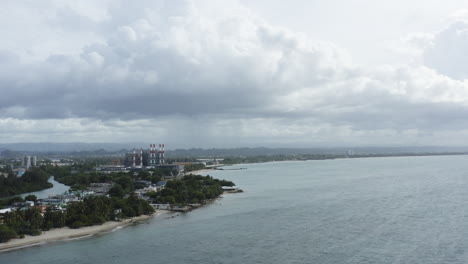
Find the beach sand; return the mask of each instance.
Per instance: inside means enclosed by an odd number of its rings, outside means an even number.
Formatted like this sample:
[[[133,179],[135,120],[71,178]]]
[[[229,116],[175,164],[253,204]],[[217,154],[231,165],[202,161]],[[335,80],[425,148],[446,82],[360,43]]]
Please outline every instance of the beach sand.
[[[210,172],[208,171],[213,171],[213,169],[201,169],[203,170],[198,170],[192,171],[185,173],[185,175],[189,175],[191,174],[196,175],[201,173]]]
[[[125,226],[140,222],[160,214],[168,212],[159,210],[151,215],[144,215],[119,221],[120,222],[114,221],[107,222],[101,225],[80,228],[78,229],[71,229],[67,227],[63,228],[52,229],[48,231],[43,231],[41,235],[37,236],[27,236],[21,239],[13,239],[5,243],[0,243],[0,252],[18,249],[26,247],[45,244],[51,242],[63,240],[76,239],[104,233],[110,232],[116,228]]]

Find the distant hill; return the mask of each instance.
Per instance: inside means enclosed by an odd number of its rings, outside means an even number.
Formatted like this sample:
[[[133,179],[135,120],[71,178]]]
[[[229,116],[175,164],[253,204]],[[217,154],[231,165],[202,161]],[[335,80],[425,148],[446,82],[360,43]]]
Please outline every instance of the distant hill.
[[[127,149],[131,149],[135,146],[143,146],[143,143],[78,143],[49,143],[45,142],[43,143],[10,143],[0,144],[0,151],[4,150],[8,150],[24,152],[71,152],[90,151],[103,150],[112,152],[127,148]]]
[[[283,155],[287,156],[292,155],[322,154],[329,155],[341,155],[350,151],[356,155],[373,155],[400,154],[409,153],[416,154],[439,153],[468,153],[468,147],[434,147],[428,146],[426,147],[333,147],[327,148],[323,147],[317,148],[268,148],[262,147],[250,148],[246,147],[240,148],[229,148],[223,149],[219,148],[207,149],[196,148],[190,149],[184,149],[166,150],[166,157],[221,157],[260,156]],[[135,147],[146,147],[150,144],[142,143],[11,143],[9,144],[0,144],[0,156],[9,157],[27,154],[47,155],[86,156],[105,156],[122,155],[127,152],[131,151]]]

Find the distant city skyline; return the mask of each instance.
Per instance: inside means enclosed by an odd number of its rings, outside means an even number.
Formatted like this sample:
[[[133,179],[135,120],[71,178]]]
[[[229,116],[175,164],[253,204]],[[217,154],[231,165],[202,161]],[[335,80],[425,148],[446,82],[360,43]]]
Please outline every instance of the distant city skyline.
[[[1,42],[0,47],[0,143],[33,142],[148,142],[165,143],[169,147],[250,147],[381,146],[465,146],[468,136],[468,4],[464,1],[382,1],[360,0],[341,1],[271,0],[143,0],[133,4],[122,0],[90,1],[25,1],[7,0],[0,3]]]

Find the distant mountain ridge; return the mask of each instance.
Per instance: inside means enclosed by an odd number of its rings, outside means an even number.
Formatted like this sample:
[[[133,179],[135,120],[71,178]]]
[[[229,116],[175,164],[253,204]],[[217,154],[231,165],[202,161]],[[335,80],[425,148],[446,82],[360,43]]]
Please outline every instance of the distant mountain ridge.
[[[79,142],[71,143],[56,143],[44,142],[42,143],[0,143],[0,151],[5,150],[9,150],[23,152],[71,152],[90,151],[94,151],[102,149],[108,151],[117,151],[125,148],[130,149],[136,146],[143,146],[143,143],[83,143]]]
[[[273,148],[259,147],[251,148],[247,147],[237,148],[217,148],[205,149],[199,148],[166,150],[166,157],[221,157],[256,156],[285,155],[294,155],[321,154],[336,155],[345,154],[350,152],[356,155],[363,155],[374,154],[381,155],[390,154],[413,153],[468,153],[468,147],[433,147],[429,146],[417,147],[332,147],[328,148],[324,147],[310,148]],[[142,143],[7,143],[5,144],[0,144],[0,153],[8,153],[10,157],[13,154],[19,155],[28,154],[59,154],[75,156],[91,156],[122,155],[127,152],[131,151],[135,147],[142,147],[146,148],[150,144]]]

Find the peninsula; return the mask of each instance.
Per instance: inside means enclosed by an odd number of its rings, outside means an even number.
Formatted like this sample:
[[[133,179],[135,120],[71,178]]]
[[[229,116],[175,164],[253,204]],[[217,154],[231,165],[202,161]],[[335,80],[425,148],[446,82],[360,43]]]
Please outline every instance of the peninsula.
[[[187,171],[176,169],[182,166],[167,166],[130,168],[126,171],[117,170],[110,173],[94,168],[90,169],[90,164],[85,162],[61,166],[49,164],[42,164],[33,168],[36,173],[49,176],[54,175],[55,180],[66,185],[70,186],[70,190],[65,193],[39,199],[32,194],[24,198],[16,197],[0,200],[0,234],[0,250],[10,250],[33,245],[37,245],[53,241],[78,238],[111,231],[120,226],[125,226],[164,212],[177,211],[186,212],[199,207],[218,197],[226,190],[232,190],[234,183],[224,180],[215,179],[210,176],[204,176],[191,174],[199,169],[204,169],[205,165],[195,164],[187,167]]]

